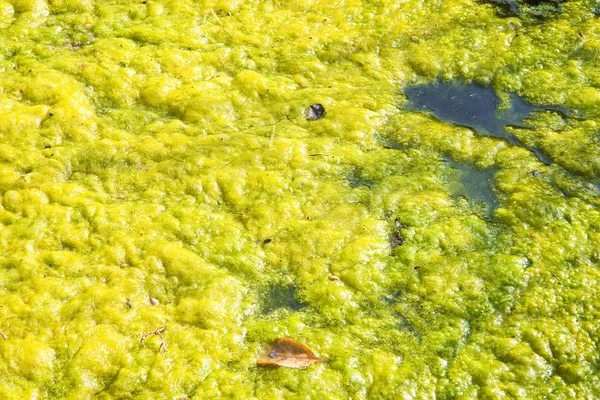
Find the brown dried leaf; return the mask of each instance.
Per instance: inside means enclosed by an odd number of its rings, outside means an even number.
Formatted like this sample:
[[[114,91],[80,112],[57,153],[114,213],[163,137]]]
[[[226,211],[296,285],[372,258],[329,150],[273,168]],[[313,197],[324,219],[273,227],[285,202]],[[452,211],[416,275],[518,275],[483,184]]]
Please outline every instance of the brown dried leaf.
[[[289,338],[280,338],[275,340],[271,347],[267,351],[257,362],[258,365],[267,366],[279,366],[291,368],[304,368],[316,362],[327,362],[328,359],[318,357],[306,346]]]

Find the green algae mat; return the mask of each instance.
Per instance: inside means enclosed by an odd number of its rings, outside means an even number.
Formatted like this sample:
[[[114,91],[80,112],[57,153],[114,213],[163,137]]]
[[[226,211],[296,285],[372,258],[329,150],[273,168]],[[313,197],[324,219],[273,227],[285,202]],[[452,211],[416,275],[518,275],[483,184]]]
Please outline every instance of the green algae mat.
[[[600,10],[596,1],[352,0],[104,0],[0,0],[0,399],[596,399],[600,397]],[[313,355],[300,369],[261,365],[299,348]]]

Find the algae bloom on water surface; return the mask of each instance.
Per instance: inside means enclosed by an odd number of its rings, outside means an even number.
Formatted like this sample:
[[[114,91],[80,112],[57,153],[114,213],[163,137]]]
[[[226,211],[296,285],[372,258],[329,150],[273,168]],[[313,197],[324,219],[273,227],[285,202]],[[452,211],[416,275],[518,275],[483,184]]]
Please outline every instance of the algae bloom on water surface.
[[[250,0],[0,0],[0,399],[299,399],[600,399],[600,10],[596,1]],[[270,343],[298,343],[306,368],[292,369],[256,365]]]

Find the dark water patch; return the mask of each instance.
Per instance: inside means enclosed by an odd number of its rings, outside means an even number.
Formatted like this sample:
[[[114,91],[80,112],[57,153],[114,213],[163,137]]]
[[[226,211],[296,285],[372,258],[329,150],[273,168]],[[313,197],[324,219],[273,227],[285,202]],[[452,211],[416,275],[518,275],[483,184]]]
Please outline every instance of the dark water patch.
[[[454,196],[466,198],[469,202],[479,204],[484,204],[486,211],[485,213],[487,218],[491,219],[494,212],[500,204],[494,189],[494,181],[496,172],[498,172],[498,168],[479,169],[471,165],[467,164],[458,163],[452,160],[447,160],[449,167],[457,170],[457,179],[450,183],[450,188]]]
[[[561,4],[568,0],[480,0],[480,2],[492,4],[495,8],[498,15],[502,17],[518,17],[526,21],[533,22],[541,22],[562,12],[562,8]]]
[[[510,108],[501,110],[501,101],[493,88],[476,84],[451,83],[438,81],[438,82],[405,87],[404,91],[409,100],[406,107],[409,111],[430,112],[441,121],[473,129],[481,136],[492,136],[504,139],[513,144],[533,152],[541,162],[550,165],[554,162],[537,147],[527,146],[505,128],[510,126],[525,129],[532,129],[525,120],[532,117],[534,112],[556,112],[569,119],[568,111],[560,107],[542,107],[529,104],[519,96],[515,94],[510,94]]]
[[[554,161],[539,148],[534,146],[529,146],[525,145],[522,141],[515,136],[511,134],[507,141],[513,144],[526,149],[534,153],[541,162],[546,165],[553,165]],[[512,127],[520,129],[532,129],[530,128],[521,126],[509,125],[505,126],[508,127]]]
[[[475,84],[462,85],[443,82],[405,87],[404,91],[409,100],[407,107],[410,111],[432,112],[435,117],[442,121],[467,126],[474,129],[481,134],[491,135],[506,138],[506,134],[497,115],[497,111],[500,101],[493,89]]]
[[[422,335],[409,320],[403,315],[399,313],[397,313],[397,314],[399,318],[398,323],[398,327],[399,329],[407,331],[414,336],[418,344],[422,343]]]
[[[361,172],[359,171],[353,171],[347,178],[349,183],[353,188],[364,187],[371,188],[376,185],[377,181],[370,179],[362,177]]]
[[[297,289],[294,285],[288,284],[289,285],[272,286],[268,289],[264,298],[263,299],[263,314],[269,314],[274,311],[282,308],[287,309],[293,312],[299,311],[306,307],[306,304],[297,297]]]
[[[355,188],[360,187],[364,187],[371,188],[376,185],[376,181],[367,179],[363,179],[355,176],[352,176],[348,178],[348,180],[351,186]]]
[[[394,292],[384,295],[381,299],[381,300],[386,306],[393,305],[397,304],[401,295],[401,291],[398,290]]]

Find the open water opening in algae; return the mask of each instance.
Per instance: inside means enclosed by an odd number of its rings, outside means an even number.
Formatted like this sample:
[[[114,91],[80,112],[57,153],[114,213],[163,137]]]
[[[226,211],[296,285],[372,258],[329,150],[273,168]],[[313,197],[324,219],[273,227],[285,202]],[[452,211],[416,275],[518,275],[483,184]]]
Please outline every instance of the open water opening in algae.
[[[529,128],[525,118],[532,117],[534,112],[557,112],[567,118],[567,111],[559,107],[541,107],[530,104],[516,94],[510,94],[510,104],[508,108],[502,108],[501,100],[493,88],[475,84],[437,82],[405,87],[404,91],[409,100],[406,108],[413,111],[430,112],[441,121],[464,126],[474,129],[481,136],[492,136],[504,139],[515,145],[525,148],[531,151],[538,157],[540,161],[548,165],[553,164],[553,160],[536,147],[526,145],[513,135],[506,131],[506,127],[513,126],[524,128]]]

